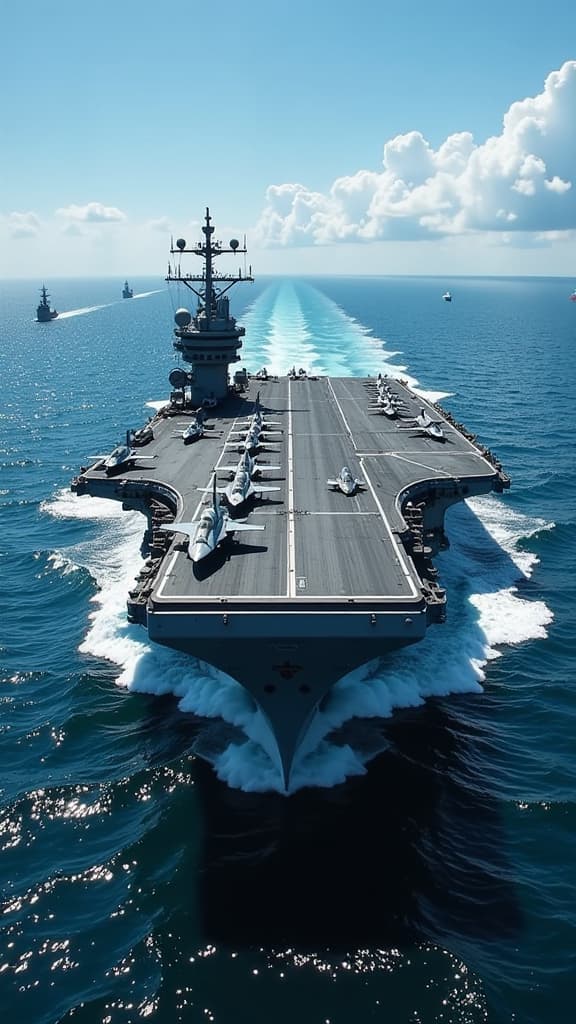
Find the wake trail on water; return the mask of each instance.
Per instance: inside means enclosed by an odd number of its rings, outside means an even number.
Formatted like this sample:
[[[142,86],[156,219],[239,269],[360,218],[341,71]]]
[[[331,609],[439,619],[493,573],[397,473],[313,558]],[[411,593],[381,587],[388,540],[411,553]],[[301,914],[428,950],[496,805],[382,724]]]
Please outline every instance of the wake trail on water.
[[[103,309],[118,305],[127,300],[120,299],[110,303],[95,305],[62,312],[58,314],[57,320],[61,320],[83,315]],[[139,293],[131,297],[134,299],[140,299],[152,295],[157,294],[163,289],[155,289],[155,290]]]
[[[86,314],[115,305],[117,303],[107,303],[88,307],[84,307],[74,310],[67,311],[59,313],[57,319],[61,320]]]
[[[519,582],[530,577],[539,559],[521,546],[528,539],[554,524],[516,512],[500,498],[490,496],[471,499],[449,510],[446,523],[452,546],[435,558],[449,597],[448,620],[440,627],[430,627],[420,643],[386,655],[349,674],[333,687],[326,704],[316,717],[292,773],[291,792],[306,786],[333,786],[363,772],[375,751],[363,749],[361,743],[337,742],[328,735],[352,718],[388,718],[397,709],[422,705],[428,697],[481,691],[487,662],[500,656],[502,647],[544,637],[553,615],[544,602],[524,599],[518,589]],[[92,538],[59,553],[73,565],[86,567],[99,585],[82,651],[113,662],[121,668],[118,683],[132,691],[174,695],[182,711],[224,721],[243,730],[243,740],[225,738],[219,747],[199,744],[197,753],[211,760],[219,777],[230,785],[248,791],[284,790],[280,773],[269,751],[269,735],[247,692],[227,675],[191,657],[150,643],[143,629],[126,621],[126,594],[143,562],[140,552],[143,518],[137,513],[126,513],[114,502],[60,492],[43,510],[54,516],[92,520]],[[242,317],[249,337],[245,360],[253,371],[265,364],[271,373],[284,373],[294,362],[310,371],[346,377],[381,372],[403,377],[415,391],[419,382],[393,359],[402,353],[387,350],[383,342],[310,285],[271,285]],[[422,395],[440,397],[447,393],[419,391]]]

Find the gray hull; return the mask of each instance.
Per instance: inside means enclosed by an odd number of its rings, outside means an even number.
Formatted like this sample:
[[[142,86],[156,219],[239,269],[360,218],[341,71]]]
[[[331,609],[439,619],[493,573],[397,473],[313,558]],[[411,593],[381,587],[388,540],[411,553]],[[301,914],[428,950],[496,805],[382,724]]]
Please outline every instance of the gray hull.
[[[288,790],[292,766],[318,707],[336,682],[351,671],[388,651],[416,642],[422,638],[426,627],[426,611],[423,602],[421,610],[408,616],[404,613],[338,612],[302,616],[287,613],[247,615],[243,613],[201,617],[175,613],[163,614],[148,610],[147,621],[150,640],[195,656],[228,674],[247,690],[262,713],[277,749],[279,767]]]

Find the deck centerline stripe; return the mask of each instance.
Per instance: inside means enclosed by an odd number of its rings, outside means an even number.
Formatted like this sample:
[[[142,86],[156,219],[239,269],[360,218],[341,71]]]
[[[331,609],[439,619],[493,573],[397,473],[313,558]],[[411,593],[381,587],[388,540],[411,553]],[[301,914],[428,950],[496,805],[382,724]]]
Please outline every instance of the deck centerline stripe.
[[[295,542],[294,499],[294,471],[293,448],[293,430],[291,384],[290,378],[288,384],[288,497],[287,548],[287,593],[289,597],[296,597]]]

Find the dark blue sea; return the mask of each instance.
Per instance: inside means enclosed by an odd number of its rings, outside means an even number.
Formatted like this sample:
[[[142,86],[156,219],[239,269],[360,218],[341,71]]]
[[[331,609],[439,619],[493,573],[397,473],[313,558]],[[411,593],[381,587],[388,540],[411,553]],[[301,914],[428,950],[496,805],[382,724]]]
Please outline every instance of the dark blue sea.
[[[234,311],[246,328],[242,365],[284,372],[293,364],[337,375],[389,372],[436,399],[497,455],[512,478],[511,492],[470,501],[451,510],[446,523],[452,546],[435,559],[449,597],[447,623],[431,627],[421,645],[389,656],[337,684],[323,713],[316,747],[300,762],[291,795],[283,794],[276,770],[259,744],[245,692],[205,664],[150,644],[143,628],[125,622],[126,593],[141,564],[142,518],[111,502],[72,495],[69,482],[89,456],[109,451],[168,397],[174,309],[185,301],[157,279],[134,280],[135,299],[122,302],[119,280],[50,280],[53,303],[66,314],[46,326],[33,322],[40,281],[0,283],[0,499],[1,503],[0,728],[0,1002],[3,1020],[26,1024],[126,1024],[146,1019],[153,1024],[357,1024],[559,1024],[572,1019],[576,985],[576,470],[574,416],[576,388],[576,308],[569,279],[357,277],[258,282],[236,288]]]

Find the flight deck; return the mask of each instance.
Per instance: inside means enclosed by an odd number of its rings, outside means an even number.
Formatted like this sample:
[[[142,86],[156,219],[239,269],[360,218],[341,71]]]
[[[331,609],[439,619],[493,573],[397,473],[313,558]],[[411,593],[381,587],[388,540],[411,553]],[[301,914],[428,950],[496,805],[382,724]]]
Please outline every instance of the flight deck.
[[[240,457],[240,447],[247,423],[259,397],[265,424],[255,456],[262,473],[254,484],[257,494],[241,509],[241,521],[265,526],[264,531],[244,532],[225,542],[207,566],[192,565],[183,537],[175,533],[149,598],[156,608],[216,601],[313,604],[364,601],[392,606],[422,600],[421,578],[405,545],[407,525],[401,510],[406,502],[424,494],[453,500],[494,488],[499,471],[467,436],[442,417],[443,441],[432,439],[411,424],[422,409],[437,421],[440,412],[397,380],[390,380],[391,390],[402,404],[400,414],[391,420],[374,406],[374,380],[370,378],[281,378],[251,381],[243,397],[231,396],[208,414],[202,439],[185,446],[180,435],[187,425],[187,413],[173,410],[154,419],[154,440],[141,450],[147,461],[134,461],[133,468],[111,478],[96,464],[83,475],[91,493],[117,492],[129,505],[131,492],[142,493],[142,484],[152,492],[173,494],[177,522],[197,521],[203,506],[211,504],[214,472],[219,488],[224,488]],[[326,485],[346,464],[363,488],[350,497]],[[257,482],[279,488],[259,497]]]

